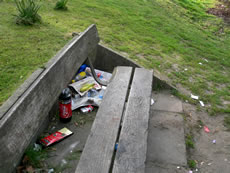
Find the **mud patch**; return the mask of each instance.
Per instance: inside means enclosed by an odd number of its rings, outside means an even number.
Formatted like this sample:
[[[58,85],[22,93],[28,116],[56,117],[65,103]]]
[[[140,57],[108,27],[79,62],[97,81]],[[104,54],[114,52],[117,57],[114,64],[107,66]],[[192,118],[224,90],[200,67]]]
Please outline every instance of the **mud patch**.
[[[213,8],[208,9],[207,13],[223,18],[225,22],[229,23],[230,25],[230,1],[224,0],[219,0],[219,3]],[[220,28],[220,31],[218,32],[224,32],[224,28]]]
[[[186,134],[192,133],[194,140],[194,149],[190,149],[190,152],[187,153],[189,158],[196,162],[196,167],[199,172],[205,172],[209,173],[216,172],[228,173],[230,169],[230,145],[229,147],[230,139],[230,133],[226,129],[223,124],[224,119],[224,115],[209,116],[205,111],[197,111],[196,107],[190,104],[184,103],[183,107],[185,114],[186,121],[185,126],[185,130]],[[203,127],[204,125],[211,129],[209,133],[205,132]]]

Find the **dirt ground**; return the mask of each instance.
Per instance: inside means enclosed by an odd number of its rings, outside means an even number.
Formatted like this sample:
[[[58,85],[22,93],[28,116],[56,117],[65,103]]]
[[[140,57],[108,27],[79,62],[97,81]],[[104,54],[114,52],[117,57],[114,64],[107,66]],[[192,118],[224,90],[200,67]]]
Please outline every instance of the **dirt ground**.
[[[193,135],[194,139],[194,145],[195,145],[194,149],[187,149],[187,155],[188,159],[195,160],[196,164],[197,172],[206,173],[230,173],[230,133],[223,124],[224,115],[220,115],[212,116],[208,115],[205,111],[197,111],[196,107],[192,105],[187,103],[183,103],[183,107],[185,115],[185,133],[189,133]],[[209,127],[210,133],[205,132],[204,127],[205,126]]]
[[[207,13],[208,12],[210,14],[212,14],[219,17],[223,18],[225,22],[230,24],[230,1],[226,0],[219,0],[219,3],[213,8],[208,9]]]

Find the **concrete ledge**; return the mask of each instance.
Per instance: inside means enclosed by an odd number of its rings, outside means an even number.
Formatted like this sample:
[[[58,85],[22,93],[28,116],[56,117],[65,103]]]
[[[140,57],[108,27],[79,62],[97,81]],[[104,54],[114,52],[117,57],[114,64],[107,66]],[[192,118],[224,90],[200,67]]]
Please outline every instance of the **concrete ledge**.
[[[97,48],[96,61],[94,62],[94,66],[99,69],[110,72],[112,72],[115,67],[118,66],[125,66],[138,67],[145,68],[132,60],[126,57],[111,49],[104,46],[105,45],[98,44]],[[169,84],[167,78],[158,72],[159,71],[154,70],[153,79],[153,89],[157,89],[161,88],[168,89],[176,89],[171,85]]]
[[[99,41],[97,30],[95,25],[92,25],[78,37],[73,38],[60,52],[47,63],[46,68],[29,87],[24,89],[19,95],[9,107],[6,113],[3,113],[0,122],[0,151],[1,155],[0,160],[0,168],[1,172],[12,172],[17,165],[25,150],[39,130],[39,129],[47,118],[49,112],[52,106],[57,99],[62,89],[66,87],[69,82],[75,74],[77,70],[87,57],[96,47]]]

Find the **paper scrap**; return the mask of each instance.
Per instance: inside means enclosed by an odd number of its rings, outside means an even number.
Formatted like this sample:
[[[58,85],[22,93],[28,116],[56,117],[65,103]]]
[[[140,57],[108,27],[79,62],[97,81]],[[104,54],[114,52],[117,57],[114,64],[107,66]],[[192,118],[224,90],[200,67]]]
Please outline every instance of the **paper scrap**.
[[[194,96],[196,95],[191,94],[191,98],[197,100],[199,99],[199,96]]]
[[[204,131],[208,133],[210,132],[209,128],[206,126],[204,126]]]
[[[204,65],[200,62],[199,63],[200,65]]]
[[[204,105],[203,101],[199,101],[202,107],[204,107]]]
[[[151,100],[151,104],[152,106],[155,102],[152,98]]]
[[[106,86],[102,86],[102,89],[105,90],[108,88]]]

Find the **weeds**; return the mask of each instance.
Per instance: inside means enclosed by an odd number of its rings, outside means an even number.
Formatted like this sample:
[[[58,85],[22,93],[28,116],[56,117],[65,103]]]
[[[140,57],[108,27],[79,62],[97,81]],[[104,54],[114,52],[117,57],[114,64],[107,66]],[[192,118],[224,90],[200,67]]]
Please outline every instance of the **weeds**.
[[[230,117],[228,116],[229,117],[225,117],[224,120],[224,126],[228,129],[226,130],[230,131]]]
[[[202,121],[203,120],[197,120],[196,126],[195,124],[194,127],[197,131],[199,131],[203,128],[204,124]]]
[[[68,1],[69,0],[58,0],[56,4],[54,9],[57,10],[67,10],[68,9],[66,5]]]
[[[186,146],[188,149],[192,148],[192,149],[196,148],[194,147],[193,136],[189,134],[187,135],[186,136],[186,141],[185,139]]]
[[[195,160],[189,160],[188,163],[189,168],[193,169],[196,168],[196,164]]]
[[[16,22],[17,24],[32,25],[37,22],[41,22],[41,17],[38,13],[39,8],[40,10],[40,5],[37,4],[35,0],[15,0],[16,5],[19,13],[20,14],[16,15]]]
[[[29,147],[25,152],[25,156],[28,158],[28,162],[30,162],[27,164],[34,166],[32,167],[38,168],[42,167],[42,161],[46,160],[44,159],[47,158],[47,152],[45,150],[37,151],[34,150],[33,147]]]

